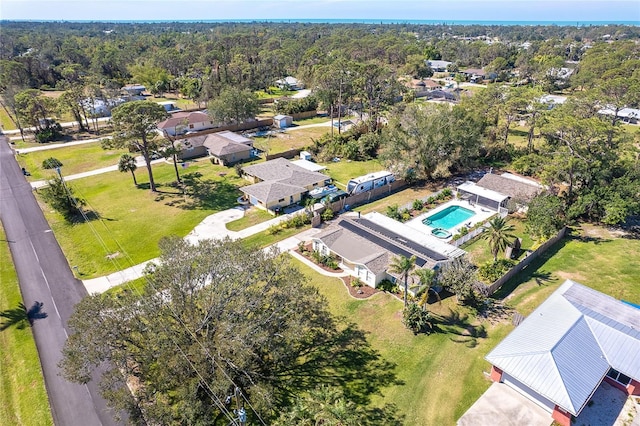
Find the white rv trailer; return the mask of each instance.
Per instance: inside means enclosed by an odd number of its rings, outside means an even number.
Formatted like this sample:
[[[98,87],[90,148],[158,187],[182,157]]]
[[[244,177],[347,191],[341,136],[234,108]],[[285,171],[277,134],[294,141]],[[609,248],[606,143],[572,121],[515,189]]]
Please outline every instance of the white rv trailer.
[[[391,173],[387,171],[381,171],[362,176],[349,180],[347,187],[347,192],[352,195],[368,191],[372,189],[380,187],[395,181],[395,176]]]

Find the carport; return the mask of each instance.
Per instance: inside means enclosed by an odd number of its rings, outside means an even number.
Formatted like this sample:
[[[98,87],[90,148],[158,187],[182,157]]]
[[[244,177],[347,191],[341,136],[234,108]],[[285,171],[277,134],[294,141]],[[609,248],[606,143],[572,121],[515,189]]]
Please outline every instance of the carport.
[[[457,426],[517,426],[521,425],[536,426],[549,426],[552,422],[551,414],[543,408],[504,383],[496,382],[477,400],[457,422]]]

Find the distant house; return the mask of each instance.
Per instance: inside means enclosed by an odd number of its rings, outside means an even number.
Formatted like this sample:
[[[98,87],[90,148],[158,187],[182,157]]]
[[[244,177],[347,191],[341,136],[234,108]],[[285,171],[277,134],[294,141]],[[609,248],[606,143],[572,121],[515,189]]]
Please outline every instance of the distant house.
[[[253,151],[253,141],[245,137],[229,131],[225,131],[206,135],[188,137],[176,140],[174,144],[179,150],[178,157],[183,160],[206,156],[211,156],[213,161],[218,164],[224,165],[228,165],[251,158]]]
[[[618,111],[617,115],[621,121],[631,124],[637,124],[640,120],[640,109],[630,108],[623,108]],[[605,115],[613,116],[615,114],[615,110],[609,107],[610,108],[605,108],[598,111],[598,113]]]
[[[300,90],[304,89],[304,84],[296,78],[291,76],[288,76],[283,79],[280,79],[275,82],[276,86],[284,90]]]
[[[321,173],[311,171],[299,166],[284,158],[279,158],[269,161],[248,166],[243,169],[243,176],[255,184],[242,187],[240,189],[251,204],[264,209],[274,214],[284,207],[297,203],[312,189],[329,184],[331,180],[328,176]]]
[[[216,126],[211,118],[205,112],[176,112],[168,119],[159,123],[157,127],[160,132],[165,132],[172,136],[180,135],[190,131],[195,132],[203,130],[215,128]]]
[[[162,102],[158,102],[158,104],[164,107],[166,111],[171,113],[174,112],[181,111],[177,106],[175,102],[173,101],[164,101]]]
[[[447,70],[448,65],[452,64],[452,62],[441,60],[427,60],[426,62],[429,67],[435,72],[446,72]]]
[[[285,128],[290,127],[293,123],[293,117],[288,115],[282,115],[280,114],[273,117],[273,125],[277,128]]]
[[[427,92],[426,98],[430,100],[439,100],[453,102],[457,101],[458,97],[453,93],[446,90],[440,89],[435,89]]]
[[[383,215],[375,212],[362,217],[345,218],[314,236],[312,240],[313,249],[324,255],[332,255],[337,257],[341,268],[367,285],[374,288],[384,279],[400,283],[402,278],[388,270],[394,256],[416,257],[416,264],[418,268],[434,269],[454,258],[464,255],[464,251],[418,231]]]
[[[566,102],[567,98],[566,96],[554,95],[550,94],[546,94],[539,99],[540,103],[547,104],[549,109],[551,109],[555,107],[556,106],[564,104]]]
[[[130,96],[136,96],[140,95],[146,90],[145,86],[138,84],[129,84],[125,86],[120,89],[125,93]]]
[[[493,381],[502,382],[537,404],[549,413],[552,418],[562,426],[571,426],[573,417],[577,417],[588,403],[603,381],[631,395],[640,396],[640,310],[604,294],[572,281],[567,280],[484,358],[492,365],[490,376]]]
[[[468,78],[470,82],[475,83],[482,82],[486,77],[486,72],[482,69],[468,68],[468,69],[460,71],[463,74]]]

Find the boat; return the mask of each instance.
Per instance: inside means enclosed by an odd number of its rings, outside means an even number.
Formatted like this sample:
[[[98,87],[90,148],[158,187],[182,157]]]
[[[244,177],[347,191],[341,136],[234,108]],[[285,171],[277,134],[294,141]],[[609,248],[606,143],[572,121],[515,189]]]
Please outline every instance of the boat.
[[[309,192],[309,196],[316,199],[320,199],[328,195],[338,191],[338,188],[334,185],[327,185],[327,186],[316,188],[310,191]]]

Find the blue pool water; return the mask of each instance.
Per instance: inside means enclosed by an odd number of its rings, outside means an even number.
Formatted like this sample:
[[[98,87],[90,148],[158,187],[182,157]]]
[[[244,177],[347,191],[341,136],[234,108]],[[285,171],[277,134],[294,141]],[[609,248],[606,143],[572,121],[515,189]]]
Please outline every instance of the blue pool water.
[[[423,221],[424,224],[435,228],[443,228],[449,230],[468,220],[476,214],[473,211],[459,206],[449,206],[441,211],[425,218]]]

